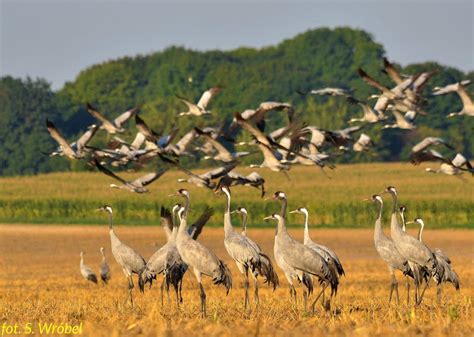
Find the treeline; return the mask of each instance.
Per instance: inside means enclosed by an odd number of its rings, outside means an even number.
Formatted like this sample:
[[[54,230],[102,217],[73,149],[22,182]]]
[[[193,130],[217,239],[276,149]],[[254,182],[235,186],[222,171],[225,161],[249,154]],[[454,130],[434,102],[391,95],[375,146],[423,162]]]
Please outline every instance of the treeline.
[[[362,114],[358,106],[350,106],[342,98],[302,97],[295,91],[330,86],[351,89],[356,98],[364,100],[376,92],[359,78],[356,71],[360,67],[382,83],[393,86],[387,76],[381,72],[384,47],[374,42],[372,36],[364,31],[347,28],[329,29],[323,28],[306,32],[277,45],[259,49],[241,48],[230,51],[217,51],[199,52],[175,46],[149,55],[122,58],[93,66],[81,72],[74,81],[66,84],[61,90],[54,92],[45,80],[0,78],[0,142],[0,175],[30,174],[70,169],[80,170],[86,167],[83,163],[67,161],[61,158],[52,159],[41,153],[53,150],[56,145],[48,136],[44,123],[46,118],[51,119],[71,141],[90,124],[95,122],[86,111],[85,102],[91,102],[107,116],[111,117],[140,104],[142,117],[155,129],[166,131],[179,126],[183,133],[194,125],[219,125],[224,119],[230,121],[234,112],[256,107],[262,101],[286,101],[294,105],[301,121],[327,129],[343,128],[351,117]],[[428,101],[426,108],[430,115],[417,118],[417,130],[381,130],[381,126],[368,127],[366,131],[378,145],[372,152],[343,157],[345,161],[394,161],[406,159],[411,145],[425,136],[442,136],[470,158],[474,151],[474,139],[471,135],[474,125],[473,117],[446,118],[447,113],[461,110],[461,101],[455,94],[438,97],[428,96],[433,86],[441,86],[467,78],[474,81],[474,72],[466,73],[431,62],[399,68],[403,73],[408,74],[437,69],[438,73],[431,79],[425,91]],[[209,106],[213,113],[209,118],[176,118],[176,114],[186,108],[175,98],[176,94],[195,100],[204,90],[216,85],[224,87]],[[105,144],[107,136],[103,133],[93,141]],[[132,124],[124,138],[129,139],[133,137],[134,128]],[[272,122],[279,123],[277,116]]]

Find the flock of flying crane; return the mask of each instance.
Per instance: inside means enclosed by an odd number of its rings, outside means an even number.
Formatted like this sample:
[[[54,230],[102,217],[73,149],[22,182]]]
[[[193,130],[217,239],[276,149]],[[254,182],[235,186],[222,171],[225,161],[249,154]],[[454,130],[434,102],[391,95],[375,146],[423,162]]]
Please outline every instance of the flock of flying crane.
[[[249,306],[249,270],[255,284],[255,300],[258,304],[258,275],[275,288],[280,284],[271,260],[246,233],[233,230],[230,213],[239,212],[246,222],[247,210],[241,207],[234,212],[230,210],[230,186],[243,185],[260,189],[263,198],[265,191],[263,177],[256,172],[246,176],[234,171],[240,158],[259,152],[263,153],[263,163],[250,166],[285,173],[295,164],[334,168],[331,159],[351,150],[356,152],[367,151],[374,145],[368,134],[361,133],[357,139],[351,136],[369,124],[384,123],[389,119],[384,113],[391,110],[394,119],[382,128],[414,129],[415,116],[428,114],[423,110],[426,99],[422,95],[424,87],[435,72],[424,72],[410,76],[400,75],[390,62],[384,58],[385,72],[395,83],[394,88],[387,88],[359,69],[358,73],[366,83],[379,90],[374,107],[351,96],[348,91],[340,88],[327,88],[298,93],[302,94],[339,96],[362,108],[362,118],[352,118],[348,123],[362,123],[339,130],[325,130],[299,122],[291,103],[263,102],[255,109],[249,109],[235,115],[228,127],[195,127],[174,143],[179,130],[175,129],[167,136],[152,130],[138,114],[138,107],[127,111],[111,121],[91,105],[87,104],[88,112],[102,124],[92,126],[75,142],[70,144],[61,134],[51,121],[46,120],[48,132],[60,147],[49,155],[65,156],[72,159],[85,159],[92,166],[121,183],[109,186],[138,193],[148,192],[147,185],[158,179],[171,167],[175,167],[187,174],[189,178],[179,180],[225,194],[228,200],[224,217],[225,247],[244,276],[245,308]],[[232,286],[232,279],[229,269],[216,255],[196,240],[213,212],[209,209],[189,228],[187,222],[190,199],[188,190],[180,189],[176,195],[184,198],[184,206],[176,204],[171,211],[162,208],[161,219],[168,241],[147,261],[132,249],[121,242],[115,233],[112,224],[112,207],[105,205],[100,210],[108,212],[112,253],[127,277],[129,285],[129,298],[132,304],[133,273],[138,274],[140,291],[160,275],[165,275],[161,290],[174,286],[178,303],[182,301],[181,291],[183,275],[188,268],[192,270],[200,286],[201,312],[206,314],[206,297],[201,281],[202,275],[210,276],[215,284],[222,284],[229,290]],[[376,195],[370,199],[380,204],[380,212],[376,224],[374,240],[378,253],[388,266],[392,276],[390,300],[394,289],[398,298],[398,288],[394,270],[400,270],[415,283],[415,303],[420,304],[425,290],[432,277],[438,285],[450,281],[459,289],[458,278],[446,256],[439,250],[432,250],[423,243],[421,235],[424,224],[420,218],[414,221],[422,226],[418,240],[405,232],[404,207],[400,209],[404,228],[398,225],[396,188],[390,187],[386,190],[394,199],[390,239],[382,233],[380,216],[383,203],[381,197]],[[294,279],[304,284],[304,305],[313,289],[313,276],[323,288],[312,304],[312,311],[320,297],[326,309],[337,291],[340,277],[345,274],[340,260],[332,250],[310,240],[308,229],[308,210],[303,207],[294,210],[305,215],[304,245],[290,237],[285,228],[287,198],[284,192],[276,192],[272,197],[282,202],[282,212],[266,217],[278,221],[274,250],[275,260],[284,273],[290,285],[290,295],[296,299]],[[427,137],[412,148],[410,160],[415,165],[427,161],[436,161],[441,163],[438,169],[425,169],[430,172],[459,176],[465,172],[474,173],[473,167],[463,154],[455,152],[453,147],[440,137]],[[134,116],[138,132],[131,144],[115,135],[105,150],[88,145],[100,128],[113,135],[125,132],[124,124]],[[440,88],[435,86],[432,96],[456,92],[463,102],[463,110],[447,115],[451,117],[459,115],[474,116],[474,105],[465,88],[472,82],[466,80]],[[202,174],[196,174],[180,165],[180,158],[187,155],[193,156],[203,152],[204,158],[223,163],[221,167]],[[108,167],[127,167],[131,164],[140,168],[157,157],[163,165],[155,171],[132,181],[123,179]],[[189,108],[177,116],[204,116],[210,114],[206,107],[221,88],[215,87],[205,91],[196,104],[177,96]],[[266,131],[266,119],[271,112],[287,112],[288,124],[270,132]],[[81,251],[81,273],[87,279],[97,282],[97,278],[90,268],[84,265]],[[251,141],[238,143],[235,138],[240,128],[251,134]],[[110,273],[104,254],[100,275],[105,283],[110,279]],[[430,147],[443,145],[453,152],[448,155],[443,155]],[[256,147],[260,151],[235,151],[236,146]],[[325,302],[325,289],[329,286],[331,290],[329,300]],[[419,288],[424,281],[426,286],[421,293]]]

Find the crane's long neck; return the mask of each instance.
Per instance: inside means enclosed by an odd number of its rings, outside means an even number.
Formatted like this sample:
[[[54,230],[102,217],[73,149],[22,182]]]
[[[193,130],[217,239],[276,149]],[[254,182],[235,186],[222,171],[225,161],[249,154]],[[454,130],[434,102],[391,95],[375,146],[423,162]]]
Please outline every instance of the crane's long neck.
[[[420,224],[420,227],[418,233],[418,239],[421,243],[422,241],[422,235],[424,227],[424,226]]]
[[[286,198],[282,198],[284,199],[281,199],[282,206],[281,207],[280,216],[283,218],[287,217],[286,216],[287,204],[288,202]]]
[[[286,223],[285,218],[281,217],[279,217],[277,225],[276,236],[283,235],[287,234]]]
[[[185,200],[184,205],[184,209],[182,217],[183,219],[187,219],[188,214],[189,210],[190,203],[190,199],[189,195],[185,194],[184,197]]]
[[[397,233],[402,232],[401,228],[398,222],[397,216],[397,212],[398,204],[397,196],[396,192],[391,192],[393,203],[391,219],[391,227],[392,237],[394,233]]]
[[[246,213],[242,213],[242,225],[243,229],[242,232],[245,236],[246,235],[247,219],[247,215]]]
[[[80,266],[82,267],[84,264],[83,256],[81,253],[80,260]]]
[[[113,217],[112,213],[108,213],[108,221],[109,229],[112,230],[113,230]]]
[[[379,207],[378,216],[375,222],[374,235],[374,239],[376,239],[384,235],[382,228],[381,219],[382,218],[383,202],[379,202]]]
[[[404,212],[402,212],[404,211],[400,212],[400,214],[402,221],[402,228],[403,232],[406,232],[406,221],[404,216]]]
[[[227,189],[226,191],[225,188],[223,191],[226,196],[226,206],[224,214],[224,230],[225,236],[226,236],[233,232],[233,229],[231,219],[230,210],[231,202],[231,198],[230,194]]]
[[[308,218],[308,213],[304,212],[303,211],[304,219],[304,244],[308,244],[307,243],[312,240],[311,239],[309,235],[309,231]]]
[[[105,254],[102,250],[101,252],[102,256],[102,261],[105,261],[106,259]]]

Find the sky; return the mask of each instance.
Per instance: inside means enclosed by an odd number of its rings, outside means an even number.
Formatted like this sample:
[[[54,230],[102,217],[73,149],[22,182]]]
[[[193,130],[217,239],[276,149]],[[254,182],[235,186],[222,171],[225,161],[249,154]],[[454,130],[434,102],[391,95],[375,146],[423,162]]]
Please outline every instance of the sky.
[[[0,75],[42,77],[51,82],[54,89],[60,89],[65,82],[74,80],[80,71],[91,65],[124,56],[152,53],[173,45],[178,45],[199,50],[219,49],[228,50],[243,46],[258,47],[272,45],[310,29],[325,27],[347,26],[366,30],[374,36],[375,40],[383,45],[389,58],[403,65],[416,62],[434,61],[466,71],[474,71],[474,0],[432,0],[314,1],[254,1],[246,0],[236,1],[226,0],[216,1],[182,0],[168,1],[54,0],[0,0]]]

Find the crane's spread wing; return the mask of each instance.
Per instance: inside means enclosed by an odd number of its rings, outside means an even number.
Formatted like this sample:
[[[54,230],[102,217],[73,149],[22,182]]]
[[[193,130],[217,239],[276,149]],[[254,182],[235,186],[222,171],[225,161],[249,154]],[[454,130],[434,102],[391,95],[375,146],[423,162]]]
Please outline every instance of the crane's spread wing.
[[[138,112],[139,108],[137,107],[135,107],[123,113],[116,118],[115,118],[114,122],[117,127],[120,128],[122,127],[124,123],[125,123]]]
[[[367,83],[372,86],[384,93],[391,93],[391,91],[386,87],[382,85],[371,77],[364,71],[360,68],[359,67],[358,72],[359,76]]]
[[[111,127],[111,128],[115,128],[115,125],[114,125],[107,119],[94,107],[89,103],[87,103],[87,109],[90,114],[96,119],[100,121],[103,125],[107,125]]]
[[[196,240],[202,231],[203,228],[210,218],[213,216],[214,212],[213,208],[207,206],[205,210],[202,214],[196,221],[196,222],[191,225],[188,229],[188,234],[195,240]]]
[[[47,129],[52,138],[62,147],[63,151],[67,151],[71,153],[74,153],[74,151],[69,144],[62,135],[52,122],[47,119],[46,122]]]
[[[95,125],[91,125],[87,131],[77,140],[77,147],[80,152],[90,141],[93,137],[97,131],[99,127],[98,126],[94,124]]]
[[[211,180],[216,179],[222,176],[223,176],[232,170],[237,166],[237,163],[233,163],[210,171],[202,175],[202,176]]]
[[[101,165],[97,159],[94,159],[94,163],[97,168],[103,173],[125,184],[127,181],[120,177],[116,175],[111,171],[102,165]]]
[[[156,143],[157,139],[158,133],[154,132],[145,122],[142,118],[139,117],[139,115],[135,115],[135,118],[136,126],[140,133],[144,135],[146,139],[147,139],[152,142]]]
[[[133,185],[144,186],[146,186],[150,184],[162,176],[167,170],[167,168],[161,168],[157,171],[152,173],[149,173],[137,179],[132,182]]]
[[[220,87],[216,86],[204,92],[196,105],[201,108],[205,110],[207,106],[211,100],[214,96],[216,94],[220,91]]]
[[[384,64],[384,68],[386,72],[389,76],[397,85],[403,82],[403,81],[399,73],[395,68],[392,63],[388,61],[388,59],[384,57],[383,60]]]

